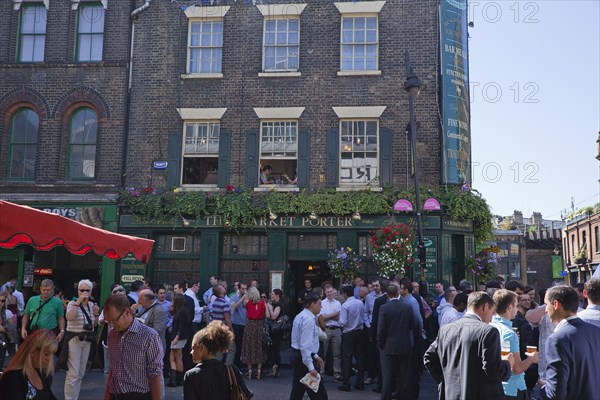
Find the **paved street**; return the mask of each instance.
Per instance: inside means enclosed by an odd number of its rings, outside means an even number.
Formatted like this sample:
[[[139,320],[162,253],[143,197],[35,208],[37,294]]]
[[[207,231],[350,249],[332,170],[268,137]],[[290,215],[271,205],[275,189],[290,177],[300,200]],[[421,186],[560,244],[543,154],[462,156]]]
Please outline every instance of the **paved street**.
[[[254,380],[249,381],[248,385],[254,393],[254,400],[287,400],[291,389],[291,370],[289,365],[284,365],[279,378],[264,377],[260,381]],[[324,376],[329,400],[378,400],[381,396],[371,390],[376,385],[367,385],[364,391],[341,392],[337,390],[338,383],[334,382],[332,376]],[[104,388],[104,376],[102,372],[96,370],[86,373],[79,398],[83,400],[91,400],[102,399]],[[437,399],[437,388],[432,379],[425,372],[421,384],[421,392],[420,399],[427,400]],[[60,371],[54,376],[53,391],[59,400],[63,400],[65,371]],[[166,400],[176,400],[183,399],[183,391],[181,387],[173,388],[166,387]]]

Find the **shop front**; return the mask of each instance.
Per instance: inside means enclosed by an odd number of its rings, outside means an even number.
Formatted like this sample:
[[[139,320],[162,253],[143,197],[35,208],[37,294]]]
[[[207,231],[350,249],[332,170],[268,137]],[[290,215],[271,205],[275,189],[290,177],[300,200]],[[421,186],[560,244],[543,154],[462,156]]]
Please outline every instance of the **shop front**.
[[[297,293],[303,288],[305,279],[310,279],[314,286],[329,280],[337,285],[341,282],[331,274],[327,262],[329,251],[350,246],[361,259],[363,267],[360,274],[365,280],[378,276],[378,268],[371,260],[372,251],[369,241],[372,230],[393,224],[402,223],[415,227],[417,223],[413,217],[367,216],[357,219],[350,216],[309,216],[261,217],[254,219],[252,224],[239,232],[228,229],[220,216],[212,215],[182,224],[135,224],[131,215],[121,215],[120,230],[124,233],[156,240],[153,257],[144,270],[152,283],[175,283],[183,280],[200,282],[201,290],[207,290],[211,274],[227,280],[229,292],[234,281],[249,282],[256,279],[262,292],[281,288],[289,299],[294,299]],[[424,225],[427,268],[425,278],[431,287],[438,280],[455,283],[464,277],[464,258],[474,252],[474,239],[471,221],[459,221],[448,219],[441,215],[429,215],[424,218]],[[415,279],[421,279],[416,264],[408,273]]]

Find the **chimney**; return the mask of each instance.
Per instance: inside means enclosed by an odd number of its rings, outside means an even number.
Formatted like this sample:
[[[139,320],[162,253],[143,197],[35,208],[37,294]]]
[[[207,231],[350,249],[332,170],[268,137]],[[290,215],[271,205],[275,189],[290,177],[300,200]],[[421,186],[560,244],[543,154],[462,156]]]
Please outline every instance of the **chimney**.
[[[539,212],[533,212],[532,216],[531,217],[531,224],[537,226],[542,224],[542,214]]]
[[[522,225],[523,223],[523,215],[521,211],[515,210],[513,213],[513,223],[516,225]]]

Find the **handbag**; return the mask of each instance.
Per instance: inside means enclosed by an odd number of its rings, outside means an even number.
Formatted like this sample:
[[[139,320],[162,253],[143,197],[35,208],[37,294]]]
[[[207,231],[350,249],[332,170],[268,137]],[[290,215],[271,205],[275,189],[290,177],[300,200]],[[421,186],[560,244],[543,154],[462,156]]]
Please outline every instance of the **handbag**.
[[[226,365],[230,387],[230,400],[250,400],[246,394],[242,389],[238,382],[234,371],[232,365]]]
[[[273,322],[271,329],[274,331],[285,331],[290,329],[291,325],[291,321],[289,317],[290,316],[284,315],[280,317],[280,318]]]
[[[268,321],[265,321],[263,325],[263,331],[262,344],[263,348],[267,348],[271,346],[272,346],[273,342],[271,337],[270,334],[270,330],[271,326]]]

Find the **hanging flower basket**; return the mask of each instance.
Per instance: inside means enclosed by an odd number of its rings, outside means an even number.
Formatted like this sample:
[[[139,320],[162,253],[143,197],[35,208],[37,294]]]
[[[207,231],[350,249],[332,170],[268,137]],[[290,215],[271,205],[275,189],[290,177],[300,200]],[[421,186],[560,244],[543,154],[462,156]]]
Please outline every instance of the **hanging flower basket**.
[[[350,247],[341,247],[338,249],[331,250],[328,255],[328,265],[333,276],[337,278],[341,278],[342,283],[346,283],[344,281],[353,279],[360,270],[361,267],[359,258]]]
[[[468,257],[466,260],[466,272],[471,275],[471,277],[474,283],[479,282],[487,282],[494,279],[499,274],[498,267],[500,259],[499,252],[500,254],[500,248],[496,247],[489,247],[483,249],[473,257]]]
[[[411,228],[404,224],[398,224],[380,228],[371,232],[370,243],[372,247],[373,257],[374,261],[378,264],[380,276],[390,279],[397,275],[404,275],[407,267],[413,262],[413,246],[414,238]]]

